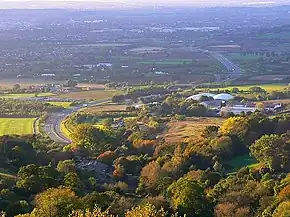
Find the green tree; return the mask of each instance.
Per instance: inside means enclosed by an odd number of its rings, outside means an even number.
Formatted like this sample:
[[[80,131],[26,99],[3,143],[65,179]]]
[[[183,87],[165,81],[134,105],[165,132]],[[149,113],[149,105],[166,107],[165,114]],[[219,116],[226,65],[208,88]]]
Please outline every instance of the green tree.
[[[176,182],[174,183],[168,188],[167,193],[168,198],[171,200],[174,209],[178,211],[181,214],[185,214],[188,216],[199,216],[201,217],[212,216],[213,213],[212,208],[209,203],[205,196],[205,192],[204,189],[199,182],[186,179],[187,178],[181,178]]]
[[[19,189],[20,188],[24,189],[33,193],[38,193],[39,191],[44,190],[48,188],[56,186],[58,183],[58,178],[59,174],[55,169],[50,166],[38,167],[37,165],[31,164],[20,168],[19,172],[18,173],[18,179],[16,185]]]
[[[253,87],[249,88],[249,92],[250,91],[254,93],[266,93],[266,89],[265,91],[263,88],[256,86],[258,87]]]
[[[77,85],[77,81],[69,79],[70,80],[67,80],[64,84],[65,87],[76,87]]]
[[[21,88],[20,84],[16,84],[13,86],[13,90],[16,91],[20,89]]]
[[[231,89],[231,92],[234,93],[239,93],[240,92],[239,88],[234,87],[234,88]]]
[[[57,166],[57,171],[61,173],[66,174],[70,172],[75,172],[76,170],[76,166],[73,160],[63,160],[65,161],[60,161]]]
[[[107,135],[101,130],[91,125],[87,124],[80,124],[76,126],[71,134],[71,138],[74,144],[75,144],[80,147],[83,147],[89,150],[93,153],[96,154],[100,154],[106,151],[106,143],[107,143],[106,139]]]
[[[112,202],[119,199],[116,195],[118,195],[114,192],[103,192],[105,193],[92,192],[81,198],[80,197],[80,202],[82,206],[83,209],[89,209],[91,210],[95,208],[95,207],[99,207],[102,209],[106,209],[110,206]]]
[[[66,187],[71,189],[75,192],[79,192],[79,191],[81,187],[81,181],[77,173],[73,172],[69,172],[71,173],[66,174],[64,178],[64,183]]]
[[[283,168],[289,164],[290,156],[290,150],[289,135],[285,134],[281,136],[273,134],[271,135],[265,135],[258,140],[252,145],[250,147],[251,154],[260,162],[261,162],[268,166],[272,169],[279,170]]]

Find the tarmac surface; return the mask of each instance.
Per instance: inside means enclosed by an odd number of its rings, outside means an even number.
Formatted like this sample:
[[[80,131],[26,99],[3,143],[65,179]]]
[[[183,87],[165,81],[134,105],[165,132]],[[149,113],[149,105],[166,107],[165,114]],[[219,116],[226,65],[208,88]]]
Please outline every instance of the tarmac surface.
[[[61,124],[64,120],[75,112],[76,112],[84,108],[93,106],[101,104],[107,102],[111,101],[107,99],[104,100],[101,100],[88,103],[68,108],[60,112],[57,112],[50,114],[45,123],[45,127],[44,128],[45,132],[47,133],[52,140],[58,143],[70,144],[72,141],[63,134],[61,130]]]

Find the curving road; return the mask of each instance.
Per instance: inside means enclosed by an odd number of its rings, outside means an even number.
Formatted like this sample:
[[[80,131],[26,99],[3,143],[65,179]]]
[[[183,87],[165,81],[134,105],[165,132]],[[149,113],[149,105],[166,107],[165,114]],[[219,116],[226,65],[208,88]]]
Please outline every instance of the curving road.
[[[45,131],[49,136],[52,140],[58,143],[70,144],[71,140],[64,135],[61,130],[61,123],[69,116],[73,113],[78,111],[86,107],[95,106],[106,102],[110,102],[112,100],[110,99],[103,99],[105,100],[101,100],[88,103],[85,105],[80,105],[72,107],[71,107],[60,112],[52,113],[46,120],[44,129]]]

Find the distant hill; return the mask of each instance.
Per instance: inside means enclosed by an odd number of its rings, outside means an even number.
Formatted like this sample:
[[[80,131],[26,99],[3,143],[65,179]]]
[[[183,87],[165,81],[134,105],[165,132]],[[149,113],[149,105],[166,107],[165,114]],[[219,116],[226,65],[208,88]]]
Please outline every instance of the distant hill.
[[[79,0],[71,1],[57,1],[53,0],[49,1],[45,0],[38,1],[34,0],[26,1],[7,1],[1,2],[0,7],[2,9],[12,9],[10,8],[19,9],[27,9],[56,8],[60,8],[83,9],[99,9],[122,8],[126,9],[130,8],[151,7],[182,7],[184,6],[201,7],[231,6],[271,6],[286,5],[290,4],[290,0],[261,0],[257,1],[241,0],[229,0],[225,1],[217,0],[206,1],[202,0],[193,0],[195,1],[187,0],[182,0],[184,1],[176,0],[140,0],[133,1],[127,0],[91,0],[83,1]]]

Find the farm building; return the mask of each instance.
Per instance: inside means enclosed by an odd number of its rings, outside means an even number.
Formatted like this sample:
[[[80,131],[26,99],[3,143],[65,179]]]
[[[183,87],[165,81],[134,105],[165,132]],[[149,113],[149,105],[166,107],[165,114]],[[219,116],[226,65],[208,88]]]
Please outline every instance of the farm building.
[[[97,67],[108,67],[109,68],[113,66],[113,64],[111,63],[99,63],[98,62]]]
[[[226,101],[233,100],[235,97],[233,95],[225,93],[218,94],[216,95],[217,94],[207,93],[202,93],[194,95],[193,95],[187,98],[186,100],[194,100],[198,101],[202,98],[200,97],[211,97],[215,100],[221,100]]]
[[[233,100],[235,97],[233,95],[225,93],[220,93],[222,94],[218,94],[212,97],[216,100],[222,100],[226,101]]]
[[[258,110],[255,106],[253,107],[249,107],[245,105],[232,105],[234,106],[230,106],[222,107],[221,109],[221,113],[220,111],[221,115],[223,113],[232,113],[236,115],[238,115],[242,113],[246,113],[250,112],[252,113]]]
[[[206,101],[199,103],[204,106],[208,109],[212,109],[214,110],[216,109],[220,109],[225,102],[226,101],[220,100],[209,100],[211,101]]]
[[[214,98],[215,94],[209,93],[201,93],[199,94],[193,95],[187,98],[186,100],[194,100],[198,101],[203,97],[210,97]]]

